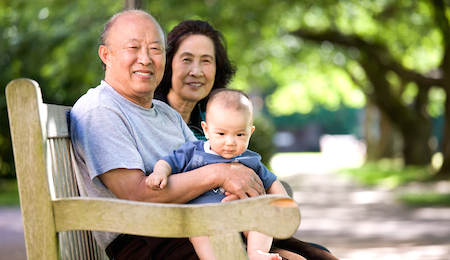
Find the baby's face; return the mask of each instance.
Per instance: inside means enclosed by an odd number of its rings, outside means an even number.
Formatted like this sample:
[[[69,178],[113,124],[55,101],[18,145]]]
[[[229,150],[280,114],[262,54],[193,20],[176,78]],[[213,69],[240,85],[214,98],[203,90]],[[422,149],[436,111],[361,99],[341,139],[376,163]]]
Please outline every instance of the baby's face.
[[[223,157],[229,159],[241,154],[247,149],[251,135],[255,129],[252,123],[252,115],[248,112],[240,112],[233,110],[220,110],[212,108],[208,112],[208,122],[202,122],[202,126],[204,130],[206,138],[209,138],[211,149]]]

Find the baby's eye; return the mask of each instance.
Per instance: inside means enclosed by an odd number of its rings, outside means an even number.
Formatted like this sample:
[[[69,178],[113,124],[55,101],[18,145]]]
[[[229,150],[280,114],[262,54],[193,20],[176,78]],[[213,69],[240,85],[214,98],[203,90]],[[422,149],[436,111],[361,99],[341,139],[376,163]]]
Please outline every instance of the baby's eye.
[[[221,135],[222,136],[226,134],[222,133],[218,133],[218,135]]]
[[[238,137],[240,137],[244,136],[244,134],[237,134]]]

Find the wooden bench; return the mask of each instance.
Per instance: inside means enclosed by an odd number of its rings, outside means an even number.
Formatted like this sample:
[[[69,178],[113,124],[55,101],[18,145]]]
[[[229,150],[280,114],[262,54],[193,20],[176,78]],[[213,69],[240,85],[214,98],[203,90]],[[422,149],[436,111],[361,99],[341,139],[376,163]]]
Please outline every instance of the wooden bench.
[[[256,230],[277,238],[287,238],[293,235],[297,229],[300,221],[300,213],[297,205],[291,198],[275,195],[269,195],[221,204],[195,205],[180,205],[137,202],[115,199],[79,197],[75,173],[77,166],[73,160],[73,154],[66,116],[71,107],[43,103],[40,89],[38,83],[29,79],[17,79],[10,82],[6,89],[7,103],[23,221],[28,260],[79,259],[108,259],[104,251],[97,246],[90,230],[114,232],[159,237],[185,237],[205,235],[210,236],[217,259],[248,259],[239,233],[246,230]]]

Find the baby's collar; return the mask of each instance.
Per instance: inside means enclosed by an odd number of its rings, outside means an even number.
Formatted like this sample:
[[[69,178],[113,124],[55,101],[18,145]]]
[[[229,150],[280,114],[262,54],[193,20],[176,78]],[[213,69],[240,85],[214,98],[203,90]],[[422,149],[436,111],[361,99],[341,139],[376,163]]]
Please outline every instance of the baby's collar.
[[[210,149],[210,144],[209,140],[207,141],[205,141],[204,144],[204,149],[205,153],[213,154],[215,155],[219,155],[219,154]]]

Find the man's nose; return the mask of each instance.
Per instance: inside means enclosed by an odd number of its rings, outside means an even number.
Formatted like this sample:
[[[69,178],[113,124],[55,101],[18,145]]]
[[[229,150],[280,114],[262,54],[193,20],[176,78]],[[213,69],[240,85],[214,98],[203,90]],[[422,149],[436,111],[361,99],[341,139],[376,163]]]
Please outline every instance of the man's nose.
[[[152,63],[152,60],[150,52],[147,48],[141,48],[138,58],[138,62],[145,66],[146,66],[151,63]]]

